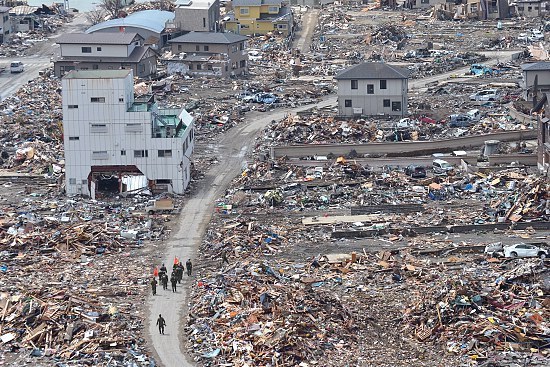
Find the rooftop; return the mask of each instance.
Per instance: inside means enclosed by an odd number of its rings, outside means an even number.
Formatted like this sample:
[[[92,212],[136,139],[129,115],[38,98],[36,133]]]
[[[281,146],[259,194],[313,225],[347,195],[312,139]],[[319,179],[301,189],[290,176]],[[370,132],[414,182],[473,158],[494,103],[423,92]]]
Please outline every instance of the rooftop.
[[[176,14],[168,11],[154,10],[145,10],[130,14],[124,18],[113,19],[95,25],[86,30],[86,33],[91,33],[109,28],[132,27],[145,29],[153,32],[160,33],[166,28],[166,23],[173,20]]]
[[[522,70],[527,71],[546,71],[550,70],[550,62],[537,62],[535,63],[530,63],[522,64],[521,66]]]
[[[175,2],[176,8],[200,9],[208,9],[214,5],[214,0],[179,0]]]
[[[408,69],[384,63],[376,63],[365,63],[359,64],[342,71],[335,76],[335,79],[407,79],[411,73]]]
[[[202,32],[194,32],[194,31],[181,36],[180,36],[169,41],[169,43],[192,43],[215,44],[230,44],[244,41],[249,39],[244,36],[231,33]]]
[[[64,79],[118,79],[125,78],[128,74],[132,73],[132,69],[123,69],[121,70],[72,70],[64,76]]]

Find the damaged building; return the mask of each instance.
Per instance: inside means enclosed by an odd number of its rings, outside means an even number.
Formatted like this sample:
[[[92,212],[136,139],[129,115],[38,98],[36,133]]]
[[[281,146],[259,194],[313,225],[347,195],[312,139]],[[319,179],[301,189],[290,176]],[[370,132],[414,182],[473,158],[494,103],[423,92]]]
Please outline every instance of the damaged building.
[[[190,182],[191,155],[194,147],[193,118],[183,109],[160,109],[153,95],[134,96],[133,70],[95,70],[80,71],[72,70],[62,79],[63,127],[66,166],[65,170],[66,192],[70,195],[80,194],[86,196],[96,197],[96,193],[119,193],[131,190],[128,178],[141,176],[146,178],[146,186],[153,191],[166,191],[171,193],[182,194]]]

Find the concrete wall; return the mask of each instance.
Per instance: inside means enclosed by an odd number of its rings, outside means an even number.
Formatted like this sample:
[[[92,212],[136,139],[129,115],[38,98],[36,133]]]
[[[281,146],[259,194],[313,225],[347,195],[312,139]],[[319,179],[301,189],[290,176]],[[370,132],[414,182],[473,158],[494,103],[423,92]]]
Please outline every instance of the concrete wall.
[[[210,31],[214,32],[220,30],[217,29],[220,18],[219,1],[214,0],[209,8],[193,8],[193,6],[180,6],[175,9],[175,17],[174,21],[178,29],[182,31]]]
[[[72,79],[64,78],[62,81],[64,141],[65,148],[66,190],[67,194],[77,194],[90,195],[88,180],[92,166],[135,166],[150,180],[172,179],[172,191],[181,195],[189,183],[190,178],[189,171],[190,162],[188,158],[192,153],[194,144],[192,133],[193,127],[192,121],[180,138],[153,138],[152,129],[153,113],[161,112],[154,104],[150,111],[130,112],[128,110],[134,100],[133,91],[133,76],[130,72],[125,78],[111,79]],[[172,157],[158,157],[158,150],[172,150]],[[147,151],[147,157],[134,157],[134,151]],[[105,97],[105,103],[91,102],[91,97]]]
[[[407,114],[407,92],[408,86],[407,79],[386,79],[386,89],[380,89],[380,79],[358,79],[358,89],[351,89],[351,80],[338,80],[338,100],[339,114],[342,116],[351,116],[358,114],[367,116],[384,114],[401,116]],[[367,94],[367,85],[373,85],[374,89],[374,94]],[[351,107],[346,107],[346,100],[351,100]],[[384,100],[389,100],[389,106],[384,107]],[[354,108],[363,110],[359,113],[354,113]],[[397,104],[401,104],[399,110],[396,110]]]
[[[8,42],[10,40],[12,29],[11,20],[9,16],[9,11],[5,11],[7,12],[0,13],[0,28],[2,28],[2,32],[0,34],[0,44]]]
[[[88,44],[60,44],[60,55],[63,57],[94,57],[98,58],[105,57],[128,57],[135,48],[135,44],[127,45],[110,45]],[[91,53],[83,53],[82,50],[83,47],[91,47]]]

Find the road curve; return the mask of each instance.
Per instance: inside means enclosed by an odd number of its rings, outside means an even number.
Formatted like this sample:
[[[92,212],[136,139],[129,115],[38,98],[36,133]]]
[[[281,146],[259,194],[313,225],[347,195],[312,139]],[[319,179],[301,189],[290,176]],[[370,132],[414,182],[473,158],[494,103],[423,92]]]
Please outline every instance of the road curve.
[[[163,252],[163,258],[167,267],[171,267],[175,256],[185,261],[189,258],[194,259],[214,209],[216,199],[221,196],[234,177],[239,174],[243,163],[249,150],[256,134],[273,120],[281,119],[287,114],[313,107],[310,105],[288,110],[278,110],[271,113],[262,114],[258,113],[249,115],[244,123],[230,130],[221,138],[217,148],[219,160],[219,164],[207,172],[200,189],[187,200],[177,221],[177,229],[174,234],[167,242]],[[178,289],[177,293],[160,290],[156,296],[149,296],[148,303],[150,312],[147,329],[151,337],[153,347],[161,365],[167,367],[186,367],[195,365],[187,356],[184,345],[184,336],[182,332],[182,322],[188,301],[187,290],[193,285],[192,280],[185,279],[185,286]],[[167,323],[165,335],[160,335],[155,323],[159,313],[163,315]],[[332,95],[327,97],[315,106],[322,107],[336,105],[336,97]]]

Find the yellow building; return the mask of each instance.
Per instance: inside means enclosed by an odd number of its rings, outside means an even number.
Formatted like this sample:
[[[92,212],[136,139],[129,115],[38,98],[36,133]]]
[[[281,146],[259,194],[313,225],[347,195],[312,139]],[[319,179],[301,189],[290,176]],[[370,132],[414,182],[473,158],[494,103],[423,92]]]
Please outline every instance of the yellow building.
[[[286,36],[291,33],[293,25],[293,19],[291,10],[289,6],[281,0],[232,0],[232,6],[235,14],[225,23],[225,29],[232,32],[243,35],[266,34],[270,32],[277,31]]]

